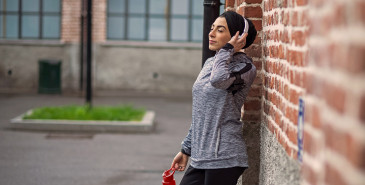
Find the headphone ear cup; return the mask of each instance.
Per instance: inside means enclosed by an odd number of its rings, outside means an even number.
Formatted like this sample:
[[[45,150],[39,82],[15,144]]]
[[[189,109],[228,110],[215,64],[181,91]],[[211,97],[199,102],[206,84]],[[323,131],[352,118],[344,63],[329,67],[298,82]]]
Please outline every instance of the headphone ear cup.
[[[247,21],[249,25],[248,35],[246,39],[246,42],[245,46],[241,49],[244,49],[250,46],[254,41],[256,37],[257,33],[256,29],[254,25],[251,20],[250,20],[246,18]]]

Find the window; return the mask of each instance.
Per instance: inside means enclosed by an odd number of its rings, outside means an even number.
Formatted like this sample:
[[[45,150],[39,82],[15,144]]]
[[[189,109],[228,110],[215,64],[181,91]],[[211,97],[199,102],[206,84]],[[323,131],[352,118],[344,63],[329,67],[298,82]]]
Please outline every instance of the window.
[[[202,42],[203,22],[203,0],[108,0],[107,9],[107,38],[110,40],[132,40],[165,41],[188,42]]]
[[[0,38],[5,39],[60,39],[61,12],[61,0],[0,0]]]

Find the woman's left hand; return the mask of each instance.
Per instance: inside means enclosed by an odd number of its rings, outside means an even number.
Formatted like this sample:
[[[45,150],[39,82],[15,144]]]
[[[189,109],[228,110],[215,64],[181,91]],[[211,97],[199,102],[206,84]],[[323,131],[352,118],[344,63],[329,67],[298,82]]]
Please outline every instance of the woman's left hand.
[[[243,48],[245,46],[246,42],[246,38],[248,34],[249,33],[244,33],[242,37],[240,39],[239,36],[239,31],[236,32],[236,33],[231,39],[228,43],[229,43],[234,46],[234,51],[237,52]]]

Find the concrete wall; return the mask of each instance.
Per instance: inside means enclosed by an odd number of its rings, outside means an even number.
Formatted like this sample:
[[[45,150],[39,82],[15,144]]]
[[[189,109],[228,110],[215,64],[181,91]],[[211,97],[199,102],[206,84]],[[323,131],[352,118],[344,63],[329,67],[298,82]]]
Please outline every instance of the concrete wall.
[[[39,72],[38,61],[41,59],[51,59],[62,60],[62,67],[61,71],[62,77],[62,90],[68,91],[77,90],[79,73],[79,64],[78,45],[72,44],[63,44],[52,42],[39,42],[35,43],[33,42],[11,43],[7,42],[0,44],[0,54],[1,58],[0,63],[0,92],[37,92],[38,86],[38,70]]]
[[[260,183],[258,184],[265,185],[300,185],[300,169],[301,167],[298,161],[288,156],[286,152],[281,145],[276,139],[275,135],[268,130],[266,126],[261,126],[261,138],[260,157],[261,161],[260,170]]]
[[[94,44],[93,51],[93,87],[96,94],[109,91],[147,91],[159,93],[172,93],[174,92],[191,93],[191,88],[201,68],[201,48],[197,47],[180,47],[179,44],[172,46],[168,45],[163,47],[154,45],[146,47],[142,46],[114,44],[104,44]],[[58,42],[42,41],[32,42],[26,41],[11,42],[8,41],[0,43],[0,54],[1,58],[0,67],[0,92],[37,92],[38,86],[38,59],[53,59],[62,60],[62,91],[65,93],[74,93],[79,91],[80,70],[79,49],[79,44],[63,44]]]
[[[184,48],[162,47],[148,47],[134,46],[118,45],[103,44],[95,46],[95,64],[94,87],[99,90],[124,90],[151,91],[164,93],[177,92],[184,92],[191,93],[192,86],[201,68],[201,54],[202,52],[200,48]]]

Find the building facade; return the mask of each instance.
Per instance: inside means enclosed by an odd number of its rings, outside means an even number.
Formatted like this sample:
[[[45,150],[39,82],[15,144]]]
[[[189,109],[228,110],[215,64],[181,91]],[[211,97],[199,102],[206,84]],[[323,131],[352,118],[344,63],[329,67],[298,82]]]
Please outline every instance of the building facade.
[[[93,88],[96,93],[119,91],[148,91],[160,93],[183,92],[189,93],[201,66],[203,11],[203,0],[93,0],[92,28],[93,52],[92,59],[93,71]],[[85,79],[85,62],[81,62],[81,44],[87,40],[82,38],[81,25],[86,15],[85,6],[86,0],[0,0],[0,7],[0,78],[0,92],[36,92],[39,84],[39,72],[38,61],[43,59],[62,60],[61,71],[62,93],[74,93],[84,89]]]

